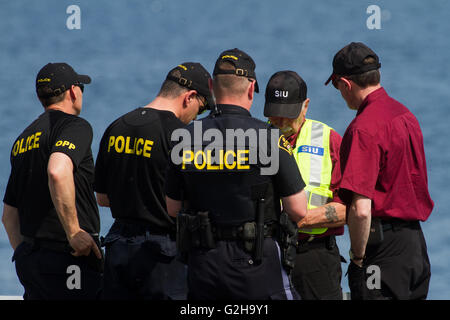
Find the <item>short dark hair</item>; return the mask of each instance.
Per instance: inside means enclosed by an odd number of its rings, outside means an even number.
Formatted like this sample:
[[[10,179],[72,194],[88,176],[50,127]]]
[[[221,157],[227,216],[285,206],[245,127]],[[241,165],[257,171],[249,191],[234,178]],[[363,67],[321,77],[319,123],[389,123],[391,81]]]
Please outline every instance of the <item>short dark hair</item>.
[[[172,80],[166,79],[163,83],[157,96],[168,98],[175,98],[182,94],[183,93],[189,91],[186,87],[180,85],[174,81]],[[170,75],[180,79],[181,75],[180,71],[176,70],[175,70],[170,73]]]
[[[53,104],[58,103],[64,100],[65,97],[66,91],[56,96],[52,96],[48,97],[49,95],[53,94],[53,90],[51,88],[47,87],[39,87],[37,90],[37,94],[39,99],[41,103],[44,107],[45,108]]]
[[[359,86],[362,88],[367,88],[365,87],[376,85],[380,83],[380,74],[379,69],[375,69],[377,70],[373,70],[365,72],[361,74],[352,75],[348,76],[343,76],[346,78],[353,81],[354,82]],[[363,64],[372,64],[376,62],[375,58],[371,57],[366,57],[368,58],[364,59]]]
[[[214,83],[216,84],[214,87],[215,94],[225,93],[228,94],[234,94],[239,95],[244,94],[247,88],[249,78],[235,75],[233,74],[218,74],[214,76]],[[234,70],[237,68],[233,64],[227,61],[224,61],[219,64],[219,69],[228,70]]]

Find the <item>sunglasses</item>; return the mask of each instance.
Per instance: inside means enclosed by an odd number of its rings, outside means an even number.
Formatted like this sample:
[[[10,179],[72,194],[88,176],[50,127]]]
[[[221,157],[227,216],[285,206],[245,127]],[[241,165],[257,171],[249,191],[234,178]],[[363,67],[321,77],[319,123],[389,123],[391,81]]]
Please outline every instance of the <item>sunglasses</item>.
[[[338,88],[338,83],[341,79],[342,78],[335,75],[333,75],[331,79],[331,81],[333,85],[337,90]]]
[[[338,90],[339,90],[338,86],[338,82],[340,81],[344,81],[351,89],[351,84],[349,80],[345,78],[334,75],[333,75],[331,79],[333,86]]]
[[[200,115],[204,113],[207,109],[207,105],[206,98],[203,97],[199,95],[197,95],[197,99],[198,99],[200,103],[199,110],[197,114],[198,115]]]
[[[80,83],[78,83],[74,84],[74,85],[79,87],[82,93],[84,92],[84,84]]]

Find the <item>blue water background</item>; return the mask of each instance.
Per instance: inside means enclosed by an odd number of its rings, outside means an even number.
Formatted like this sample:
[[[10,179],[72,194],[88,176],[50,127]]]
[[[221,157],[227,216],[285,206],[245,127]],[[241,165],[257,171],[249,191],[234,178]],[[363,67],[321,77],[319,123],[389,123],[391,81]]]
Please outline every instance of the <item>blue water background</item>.
[[[447,213],[450,203],[446,183],[449,179],[449,148],[447,142],[447,124],[449,120],[450,82],[450,41],[450,2],[445,0],[422,1],[340,1],[257,1],[253,0],[201,1],[155,0],[73,1],[49,0],[31,1],[0,1],[0,194],[4,194],[10,170],[9,155],[12,143],[25,127],[43,111],[35,96],[34,82],[37,71],[48,62],[69,62],[78,72],[90,74],[94,82],[85,89],[82,116],[92,124],[94,131],[93,152],[96,157],[100,138],[109,123],[122,114],[153,99],[168,70],[184,61],[200,61],[211,73],[218,54],[226,49],[237,47],[249,53],[255,59],[257,77],[263,93],[269,77],[276,71],[290,69],[296,71],[306,80],[311,101],[308,113],[310,118],[322,121],[333,127],[342,135],[355,113],[347,108],[339,93],[331,86],[323,86],[331,71],[331,62],[335,52],[351,41],[363,41],[377,52],[381,60],[382,84],[390,95],[406,105],[418,118],[423,131],[428,168],[429,188],[436,205],[429,219],[423,226],[432,266],[432,274],[429,299],[450,299],[450,293],[450,218]],[[23,295],[23,290],[16,276],[11,258],[12,252],[5,231],[0,229],[0,295]],[[366,25],[368,5],[377,4],[382,10],[381,30],[369,30]],[[81,30],[70,30],[66,27],[67,7],[74,4],[81,8]],[[264,93],[256,95],[251,113],[263,120]],[[109,210],[101,209],[101,234],[105,235],[112,222]],[[342,254],[348,258],[349,241],[347,234],[338,240]],[[342,286],[348,292],[347,278],[343,277]],[[343,264],[344,274],[348,265]]]

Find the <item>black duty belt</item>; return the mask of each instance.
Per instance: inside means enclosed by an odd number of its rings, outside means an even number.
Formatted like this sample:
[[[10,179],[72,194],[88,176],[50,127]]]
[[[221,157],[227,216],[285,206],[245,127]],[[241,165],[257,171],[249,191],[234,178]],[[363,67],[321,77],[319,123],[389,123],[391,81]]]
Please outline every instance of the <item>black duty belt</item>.
[[[299,240],[298,242],[297,251],[299,253],[307,251],[310,249],[325,247],[329,250],[333,249],[336,245],[335,235],[331,235],[329,236],[322,237],[316,238]]]
[[[67,241],[60,241],[45,239],[39,238],[35,238],[24,236],[24,241],[29,244],[35,248],[41,248],[56,251],[69,253],[74,251],[71,247]]]
[[[74,251],[72,247],[70,245],[68,241],[61,241],[48,239],[28,237],[29,236],[23,236],[24,242],[25,242],[29,244],[34,248],[41,248],[55,251],[62,252],[70,253]],[[98,234],[90,234],[97,245],[100,249],[100,242]]]
[[[408,221],[395,218],[391,218],[393,219],[389,219],[381,220],[383,231],[395,230],[394,231],[404,228],[409,228],[414,229],[421,228],[418,220]]]
[[[212,231],[216,240],[244,240],[244,224],[239,226],[213,226]],[[264,236],[266,238],[275,236],[278,228],[278,224],[271,224],[269,225],[264,225]]]
[[[175,227],[171,228],[173,229],[157,226],[147,221],[135,219],[127,218],[116,218],[115,220],[121,227],[121,234],[125,236],[134,236],[144,234],[147,232],[150,232],[150,234],[161,235],[167,235],[167,234],[175,236]]]

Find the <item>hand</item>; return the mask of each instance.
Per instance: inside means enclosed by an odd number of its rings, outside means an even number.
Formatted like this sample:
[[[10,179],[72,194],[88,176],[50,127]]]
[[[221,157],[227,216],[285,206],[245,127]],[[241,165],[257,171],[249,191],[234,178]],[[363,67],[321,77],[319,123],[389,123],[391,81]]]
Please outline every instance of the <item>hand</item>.
[[[301,229],[306,225],[306,215],[305,217],[298,221],[297,224],[298,228]]]
[[[348,282],[351,293],[351,300],[362,300],[367,299],[367,290],[368,292],[366,281],[366,269],[362,265],[362,259],[360,265],[351,260],[347,271],[348,275]]]
[[[86,256],[90,255],[91,251],[92,250],[98,259],[101,259],[102,257],[100,250],[90,234],[85,231],[81,229],[80,230],[68,238],[70,246],[75,250],[71,254],[76,257],[81,256]]]
[[[361,268],[363,267],[363,259],[354,259],[350,261],[352,262]]]

